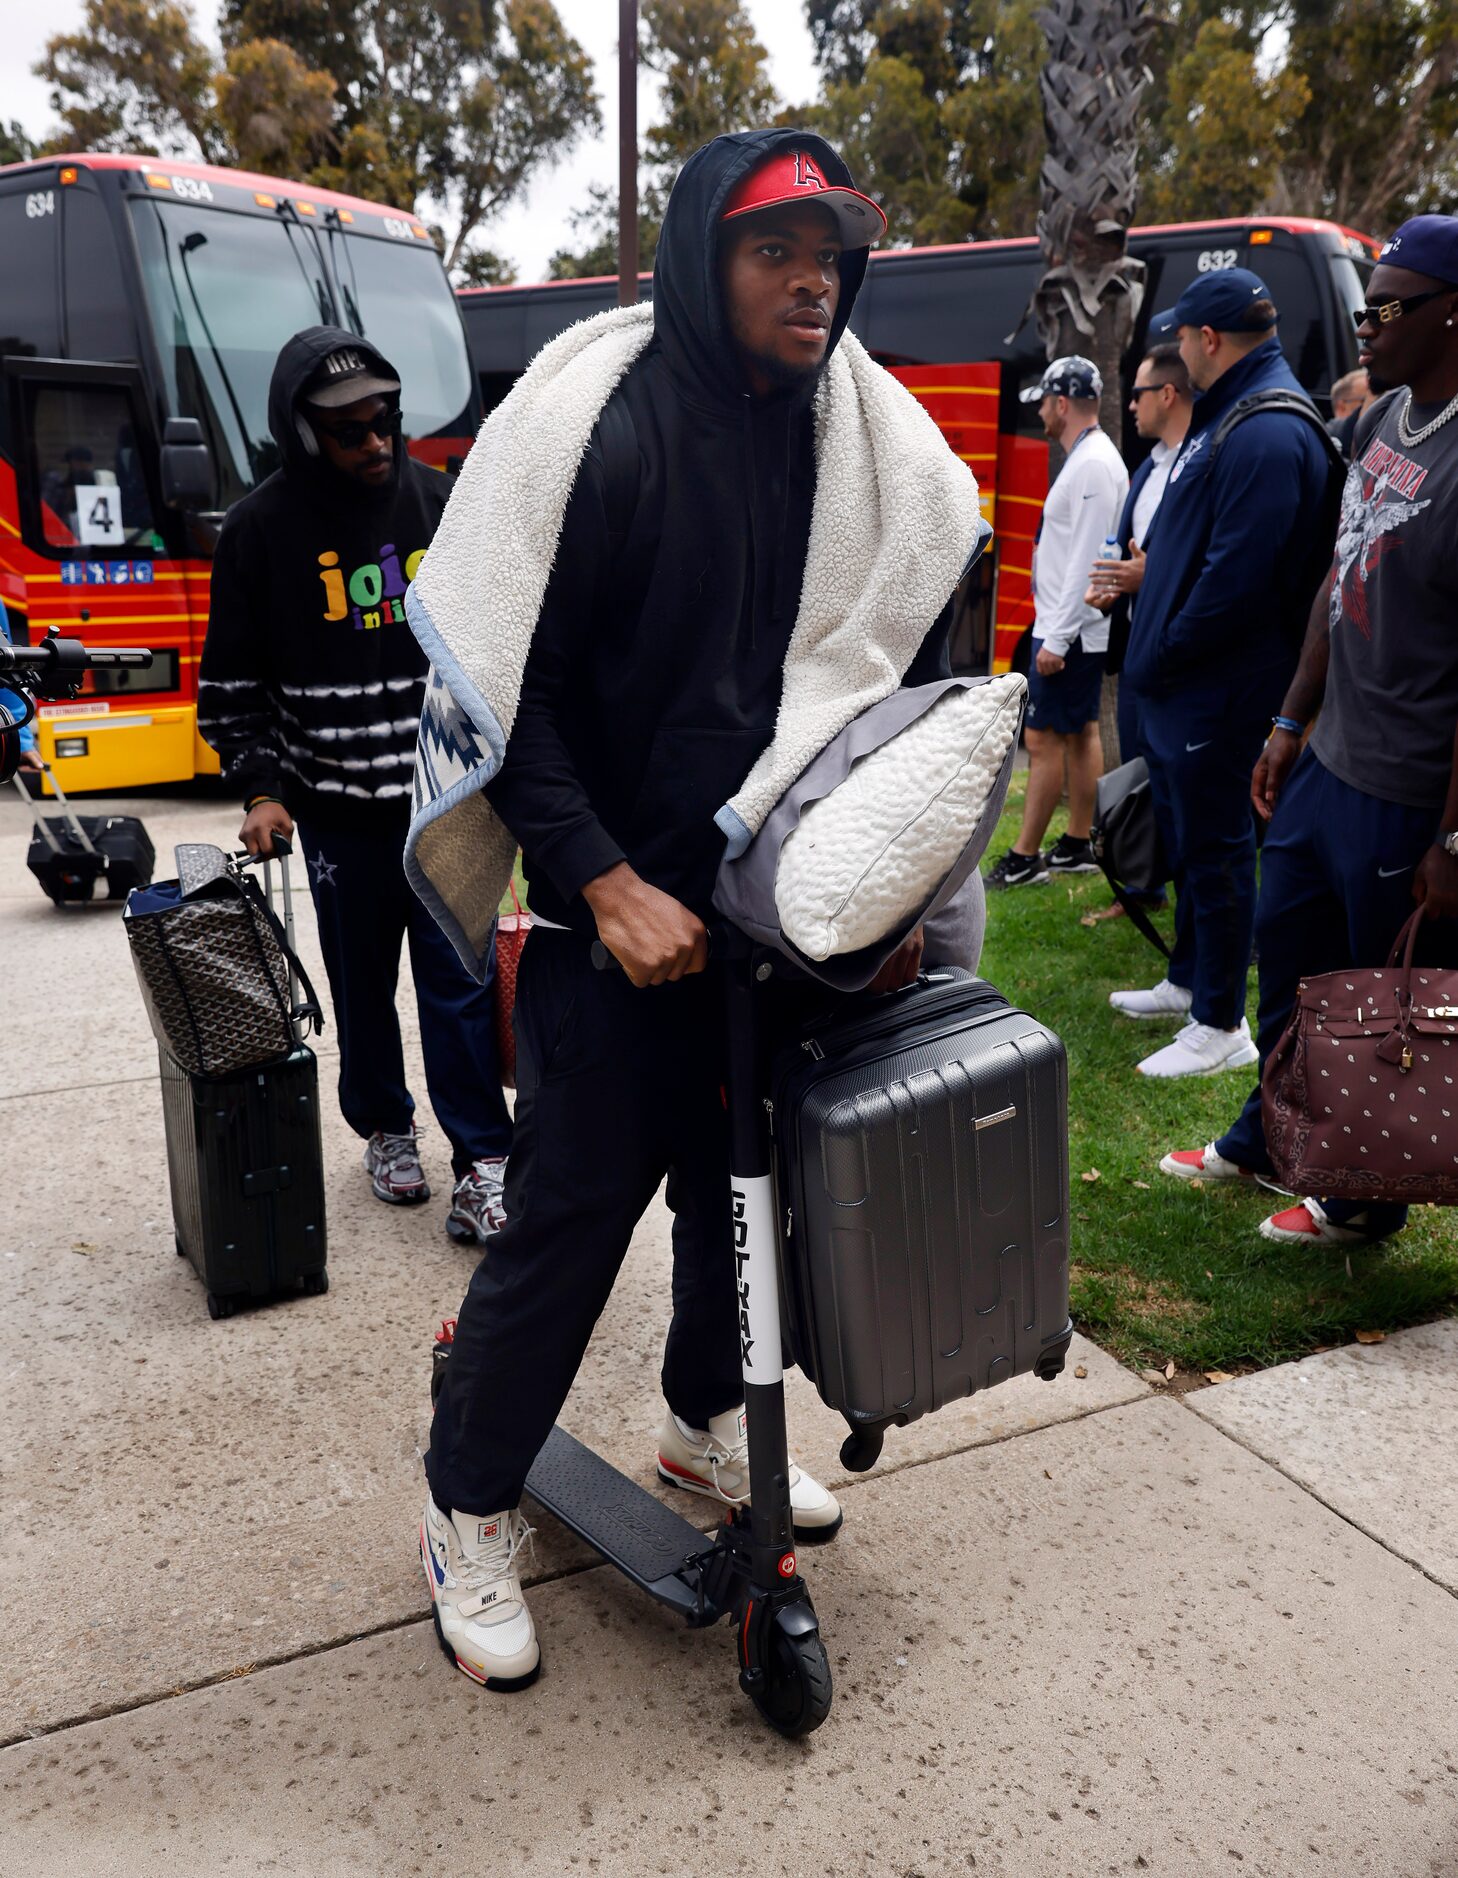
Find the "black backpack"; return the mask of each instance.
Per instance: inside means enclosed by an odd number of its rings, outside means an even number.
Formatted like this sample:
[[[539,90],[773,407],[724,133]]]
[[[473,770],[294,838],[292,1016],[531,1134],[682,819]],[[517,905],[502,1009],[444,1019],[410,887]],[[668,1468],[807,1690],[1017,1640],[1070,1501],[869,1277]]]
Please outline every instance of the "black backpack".
[[[1301,577],[1294,589],[1301,603],[1299,617],[1290,622],[1298,645],[1305,635],[1310,608],[1331,567],[1336,542],[1342,497],[1349,466],[1314,405],[1302,392],[1275,388],[1250,394],[1233,404],[1218,424],[1211,445],[1212,468],[1226,439],[1237,426],[1254,416],[1274,412],[1293,415],[1307,423],[1320,442],[1328,466],[1319,519],[1307,535]]]

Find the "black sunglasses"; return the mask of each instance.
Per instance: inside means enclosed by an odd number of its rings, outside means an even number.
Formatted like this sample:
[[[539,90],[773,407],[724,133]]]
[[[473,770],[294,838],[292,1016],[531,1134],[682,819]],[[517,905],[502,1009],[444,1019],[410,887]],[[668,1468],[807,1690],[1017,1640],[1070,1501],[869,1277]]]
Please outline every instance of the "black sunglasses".
[[[375,418],[368,420],[349,420],[336,424],[325,424],[316,419],[316,427],[323,431],[344,450],[356,450],[362,447],[370,436],[374,436],[383,441],[391,440],[400,425],[401,414],[398,406],[388,407]]]
[[[1375,326],[1389,324],[1427,303],[1453,292],[1453,287],[1430,290],[1405,298],[1393,298],[1380,303],[1364,305],[1353,312],[1355,326],[1359,329],[1364,323]]]
[[[1131,398],[1138,398],[1145,394],[1161,391],[1165,387],[1160,384],[1145,385],[1141,386],[1136,384],[1131,389]]]

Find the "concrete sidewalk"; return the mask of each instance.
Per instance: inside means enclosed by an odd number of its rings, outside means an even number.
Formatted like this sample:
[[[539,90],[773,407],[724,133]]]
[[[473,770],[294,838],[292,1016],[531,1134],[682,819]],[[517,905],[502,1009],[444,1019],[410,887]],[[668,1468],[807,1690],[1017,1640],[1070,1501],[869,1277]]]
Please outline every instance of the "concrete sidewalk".
[[[543,1520],[532,1597],[546,1658],[542,1682],[518,1699],[489,1697],[450,1670],[436,1648],[415,1548],[432,1323],[457,1305],[473,1260],[444,1237],[445,1144],[426,1138],[438,1198],[409,1213],[370,1200],[353,1139],[327,1106],[331,1292],[211,1324],[196,1277],[173,1252],[154,1054],[115,908],[54,912],[25,872],[22,806],[0,801],[0,930],[8,1072],[0,1099],[11,1171],[0,1255],[1,1599],[6,1617],[0,1716],[0,1872],[396,1874],[470,1862],[532,1875],[698,1873],[712,1860],[755,1874],[1291,1873],[1458,1874],[1458,1512],[1450,1465],[1458,1423],[1458,1326],[1435,1325],[1170,1401],[1082,1341],[1057,1385],[1022,1380],[893,1435],[874,1475],[848,1483],[837,1465],[838,1425],[799,1378],[790,1395],[792,1439],[803,1462],[843,1492],[847,1525],[834,1545],[805,1559],[837,1681],[831,1719],[810,1741],[788,1745],[765,1732],[736,1688],[728,1632],[686,1633]],[[563,1421],[649,1486],[667,1269],[667,1214],[645,1220]],[[141,803],[165,875],[177,839],[231,839],[237,811],[216,803],[156,797]],[[408,994],[401,998],[411,1069],[423,1093]],[[318,954],[307,916],[300,935],[311,972]]]

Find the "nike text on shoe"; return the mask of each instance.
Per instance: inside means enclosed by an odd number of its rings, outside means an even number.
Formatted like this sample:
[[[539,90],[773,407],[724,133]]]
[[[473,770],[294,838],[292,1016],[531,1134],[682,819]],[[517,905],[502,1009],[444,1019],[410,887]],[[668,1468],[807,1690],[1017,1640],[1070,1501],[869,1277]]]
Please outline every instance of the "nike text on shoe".
[[[669,1484],[709,1497],[728,1507],[748,1503],[750,1479],[744,1408],[732,1409],[712,1418],[707,1429],[694,1429],[666,1408],[659,1438],[657,1469],[660,1478]],[[795,1538],[803,1544],[829,1541],[840,1528],[844,1516],[834,1496],[790,1460],[789,1472],[790,1500]]]
[[[1241,1181],[1253,1183],[1256,1177],[1252,1171],[1241,1167],[1221,1156],[1212,1142],[1202,1149],[1173,1151],[1162,1158],[1159,1164],[1160,1171],[1177,1178],[1187,1180],[1202,1179],[1212,1181]]]
[[[1243,1019],[1236,1030],[1225,1031],[1204,1024],[1192,1023],[1183,1028],[1172,1042],[1139,1063],[1138,1072],[1151,1077],[1164,1078],[1217,1074],[1227,1070],[1254,1065],[1258,1059],[1258,1052],[1250,1035],[1247,1021]]]
[[[1329,1220],[1319,1201],[1307,1198],[1294,1207],[1272,1215],[1260,1222],[1259,1231],[1264,1238],[1279,1243],[1321,1243],[1343,1246],[1373,1244],[1391,1234],[1375,1233],[1365,1229],[1366,1213],[1357,1213],[1348,1224],[1339,1225]]]
[[[447,1518],[428,1496],[420,1527],[421,1558],[430,1591],[435,1628],[442,1649],[464,1674],[491,1690],[509,1692],[525,1688],[536,1680],[540,1667],[540,1651],[514,1560],[532,1533],[517,1510],[477,1516],[457,1510]]]
[[[985,887],[998,890],[1029,884],[1041,884],[1051,877],[1043,854],[1023,855],[1010,848],[985,875]]]
[[[1061,874],[1096,873],[1099,869],[1089,841],[1074,839],[1065,834],[1060,836],[1046,856],[1046,863],[1051,873]]]
[[[431,1196],[420,1161],[416,1129],[413,1124],[408,1132],[398,1134],[379,1130],[369,1136],[362,1163],[371,1178],[372,1191],[377,1198],[390,1204],[419,1204]]]
[[[1188,1015],[1192,1002],[1192,992],[1165,979],[1147,991],[1139,989],[1110,992],[1108,1001],[1114,1010],[1125,1017],[1140,1020],[1148,1020]]]
[[[445,1224],[450,1238],[460,1243],[485,1243],[505,1224],[506,1218],[503,1202],[503,1193],[507,1162],[506,1157],[480,1158],[455,1186],[451,1210]]]

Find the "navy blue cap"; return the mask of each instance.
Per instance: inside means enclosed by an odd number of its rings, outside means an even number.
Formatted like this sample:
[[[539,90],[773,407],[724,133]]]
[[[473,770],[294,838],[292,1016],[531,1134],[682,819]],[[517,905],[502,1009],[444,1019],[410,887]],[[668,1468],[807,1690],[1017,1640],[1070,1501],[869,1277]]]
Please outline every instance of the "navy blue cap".
[[[1079,355],[1069,355],[1054,360],[1046,367],[1038,384],[1023,390],[1019,395],[1022,403],[1035,403],[1050,395],[1059,395],[1081,400],[1093,400],[1101,397],[1103,386],[1101,375],[1092,361]]]
[[[1153,314],[1148,325],[1146,342],[1150,347],[1177,339],[1179,323],[1173,307]]]
[[[1425,214],[1405,220],[1381,249],[1378,260],[1450,284],[1458,285],[1458,217],[1438,214]]]
[[[1265,284],[1252,270],[1229,267],[1200,276],[1182,293],[1172,312],[1177,326],[1208,327],[1218,332],[1250,332],[1268,329],[1276,324],[1274,318],[1261,318],[1253,313],[1254,302],[1274,299]]]

